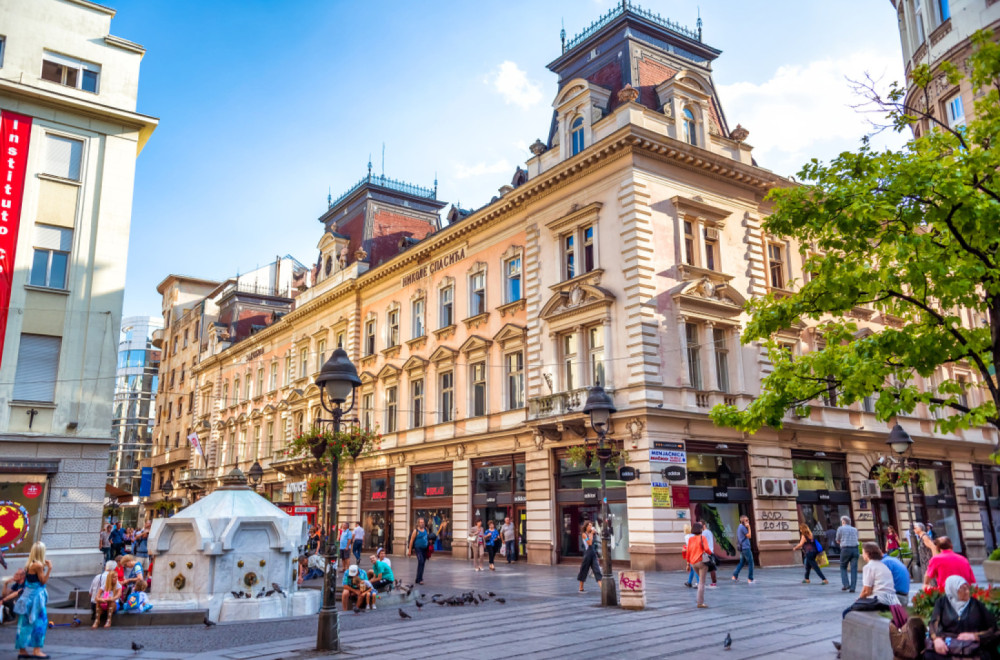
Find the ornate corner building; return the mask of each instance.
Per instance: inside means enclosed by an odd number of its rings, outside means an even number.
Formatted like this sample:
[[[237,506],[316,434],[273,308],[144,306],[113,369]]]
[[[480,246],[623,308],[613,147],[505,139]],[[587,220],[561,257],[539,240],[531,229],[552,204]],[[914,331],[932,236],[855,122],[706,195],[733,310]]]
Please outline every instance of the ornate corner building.
[[[786,291],[803,271],[799,246],[761,231],[768,189],[789,183],[753,162],[746,128],[729,125],[713,83],[712,66],[721,53],[703,42],[701,30],[689,30],[626,1],[616,5],[580,35],[566,41],[549,69],[560,78],[548,135],[531,146],[533,156],[489,204],[472,212],[453,207],[442,222],[436,190],[367,175],[321,216],[320,258],[285,314],[247,336],[235,336],[232,323],[211,327],[228,341],[209,339],[202,323],[198,357],[186,380],[191,426],[198,429],[207,459],[190,458],[184,498],[214,487],[231,467],[263,466],[262,493],[291,511],[324,520],[323,495],[310,485],[314,462],[287,455],[287,442],[322,416],[315,376],[335,345],[345,348],[362,377],[354,412],[359,424],[383,433],[380,451],[345,470],[337,520],[362,522],[368,544],[400,553],[417,517],[428,519],[440,551],[464,558],[466,532],[475,518],[515,522],[518,559],[546,565],[580,556],[579,525],[598,516],[597,472],[570,451],[594,439],[582,410],[588,388],[599,383],[611,393],[616,409],[609,435],[640,471],[640,480],[609,482],[613,560],[644,569],[680,568],[685,524],[702,519],[716,534],[718,555],[734,559],[738,516],[751,516],[755,551],[763,565],[792,564],[799,520],[825,534],[850,514],[866,539],[882,538],[887,525],[906,525],[906,508],[896,495],[873,488],[872,470],[886,454],[887,426],[876,420],[871,399],[849,408],[819,400],[805,419],[789,415],[784,428],[747,435],[713,426],[707,412],[717,403],[747,405],[770,367],[760,346],[740,344],[746,299]],[[973,556],[996,544],[984,535],[977,492],[995,437],[989,429],[936,435],[928,410],[901,421],[916,441],[916,455],[929,480],[916,498],[916,515],[954,538]],[[816,348],[821,340],[811,327],[789,328],[784,341],[798,354]],[[861,307],[854,312],[862,328],[899,322]],[[177,434],[157,425],[163,454],[176,451]],[[177,336],[178,327],[167,321],[164,337]],[[978,396],[971,371],[969,395]]]

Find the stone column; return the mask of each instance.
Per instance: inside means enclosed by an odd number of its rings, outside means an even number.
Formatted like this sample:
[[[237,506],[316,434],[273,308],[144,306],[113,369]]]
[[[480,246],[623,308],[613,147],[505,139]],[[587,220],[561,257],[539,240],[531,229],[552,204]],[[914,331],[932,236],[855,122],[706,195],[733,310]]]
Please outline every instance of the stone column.
[[[754,495],[753,502],[754,519],[752,524],[761,566],[787,565],[799,563],[799,557],[792,554],[791,549],[798,541],[798,516],[795,500],[776,498],[760,498]],[[751,479],[749,486],[754,490],[757,477],[793,478],[791,452],[789,448],[777,445],[777,438],[765,440],[761,438],[762,444],[750,444],[749,453]]]
[[[716,348],[714,340],[714,324],[711,322],[706,322],[700,330],[702,337],[701,345],[706,347],[707,367],[707,373],[702,375],[706,390],[715,392],[719,390],[719,385],[717,377]]]
[[[470,460],[460,457],[453,462],[452,513],[452,557],[459,559],[468,557],[468,532],[472,525],[472,491],[470,481]]]
[[[555,550],[560,528],[554,500],[554,490],[552,482],[553,460],[551,452],[545,447],[541,436],[535,436],[535,450],[525,451],[526,471],[526,499],[527,559],[530,564],[551,565],[556,563],[556,554]]]
[[[413,526],[410,520],[410,512],[412,504],[409,497],[410,491],[409,472],[407,467],[403,465],[395,468],[395,483],[393,519],[393,555],[405,556],[410,533]]]
[[[968,500],[967,489],[975,485],[973,471],[971,463],[956,463],[952,464],[958,516],[960,523],[963,549],[970,560],[975,561],[985,559],[986,551],[984,532],[979,511],[979,503]]]

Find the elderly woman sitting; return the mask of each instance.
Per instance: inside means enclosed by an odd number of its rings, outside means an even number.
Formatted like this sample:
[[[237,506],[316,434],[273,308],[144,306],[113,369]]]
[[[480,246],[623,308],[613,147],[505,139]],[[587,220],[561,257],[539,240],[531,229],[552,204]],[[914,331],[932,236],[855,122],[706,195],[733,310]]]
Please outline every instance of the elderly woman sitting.
[[[945,582],[945,594],[936,601],[928,627],[929,638],[925,658],[929,660],[956,657],[977,657],[986,660],[997,660],[1000,656],[997,651],[998,632],[995,618],[981,602],[971,596],[969,584],[962,576],[952,575]]]

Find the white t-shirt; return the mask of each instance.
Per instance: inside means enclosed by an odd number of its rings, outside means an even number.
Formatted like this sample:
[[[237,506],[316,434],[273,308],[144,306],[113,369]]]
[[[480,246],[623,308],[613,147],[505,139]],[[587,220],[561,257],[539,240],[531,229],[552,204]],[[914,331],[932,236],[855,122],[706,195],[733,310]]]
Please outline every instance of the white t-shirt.
[[[355,542],[359,541],[363,541],[365,534],[364,527],[356,526],[353,531],[353,541]]]
[[[705,538],[707,542],[710,552],[714,553],[714,536],[710,530],[706,526],[703,530],[702,534]]]
[[[863,573],[862,585],[873,589],[872,597],[876,598],[879,602],[889,606],[898,604],[891,570],[879,560],[871,560],[864,566]]]

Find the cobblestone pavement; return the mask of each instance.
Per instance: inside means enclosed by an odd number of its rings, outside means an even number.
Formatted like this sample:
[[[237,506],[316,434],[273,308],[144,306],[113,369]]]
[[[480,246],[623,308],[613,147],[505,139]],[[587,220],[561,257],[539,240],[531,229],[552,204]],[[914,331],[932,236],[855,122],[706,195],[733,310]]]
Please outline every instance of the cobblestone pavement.
[[[450,595],[473,589],[479,592],[493,591],[508,602],[454,607],[426,604],[420,611],[411,601],[402,606],[414,619],[400,620],[396,605],[383,606],[373,612],[341,614],[340,625],[345,655],[391,658],[472,657],[476,643],[503,644],[505,658],[575,658],[592,655],[596,649],[614,649],[621,658],[689,657],[721,647],[726,633],[732,634],[733,646],[726,659],[748,658],[831,659],[836,656],[831,642],[840,638],[840,613],[857,595],[840,591],[839,568],[832,564],[826,573],[831,584],[801,584],[801,568],[758,568],[754,585],[730,580],[732,568],[720,569],[718,589],[706,589],[707,610],[695,609],[695,591],[684,587],[685,573],[673,572],[647,573],[647,608],[641,612],[600,608],[599,588],[591,579],[584,594],[578,593],[574,565],[550,567],[498,564],[496,572],[474,572],[466,561],[437,558],[427,564],[423,597],[438,593]],[[131,641],[145,645],[138,657],[168,659],[314,658],[316,616],[276,621],[219,624],[213,628],[169,626],[102,630],[59,628],[49,630],[45,648],[54,658],[68,659],[132,657]],[[14,625],[0,626],[0,658],[13,657]],[[406,583],[411,582],[416,568],[415,561],[393,557],[394,571]]]

